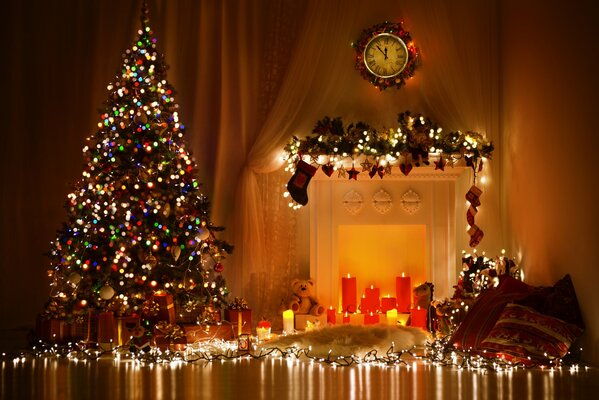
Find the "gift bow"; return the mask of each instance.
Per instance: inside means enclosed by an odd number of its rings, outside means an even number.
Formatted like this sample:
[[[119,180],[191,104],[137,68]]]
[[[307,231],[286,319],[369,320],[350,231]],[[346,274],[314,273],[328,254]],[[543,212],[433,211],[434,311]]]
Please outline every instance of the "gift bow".
[[[229,308],[235,310],[240,310],[249,309],[249,305],[248,305],[247,301],[242,298],[236,297],[233,302],[229,305]]]
[[[155,328],[163,335],[165,339],[172,340],[179,339],[184,337],[184,333],[178,325],[174,324],[170,324],[165,321],[160,321]]]

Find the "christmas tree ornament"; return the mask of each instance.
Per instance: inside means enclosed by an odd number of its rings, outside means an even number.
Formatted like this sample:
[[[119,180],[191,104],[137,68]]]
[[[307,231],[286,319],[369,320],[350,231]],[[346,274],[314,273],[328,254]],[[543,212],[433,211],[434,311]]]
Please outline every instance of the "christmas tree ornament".
[[[199,228],[195,237],[196,241],[199,242],[207,240],[210,236],[210,231],[204,228]]]
[[[105,299],[103,300],[108,300],[112,299],[115,293],[115,291],[110,285],[106,285],[102,287],[99,292],[100,298]]]
[[[311,180],[318,168],[311,165],[300,159],[296,165],[295,172],[287,184],[287,189],[293,200],[302,205],[306,205],[308,203],[307,188]]]
[[[75,271],[68,276],[68,282],[75,286],[79,284],[81,280],[81,275]]]
[[[150,267],[153,268],[157,265],[158,261],[156,257],[155,257],[151,254],[150,254],[145,258],[144,263]]]
[[[349,176],[348,180],[357,180],[357,177],[360,172],[356,170],[353,164],[351,170],[347,171],[347,172]]]
[[[181,252],[181,248],[178,246],[174,245],[171,249],[171,253],[175,261],[176,261],[179,259]]]
[[[220,273],[224,271],[224,265],[222,263],[218,262],[214,264],[213,268],[215,272]]]

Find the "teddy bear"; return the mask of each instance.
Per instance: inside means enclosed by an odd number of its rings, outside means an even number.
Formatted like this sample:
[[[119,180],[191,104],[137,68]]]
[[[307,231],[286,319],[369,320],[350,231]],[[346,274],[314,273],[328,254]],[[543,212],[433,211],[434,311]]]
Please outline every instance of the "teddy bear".
[[[310,279],[306,280],[300,279],[294,279],[291,283],[292,294],[288,302],[282,304],[282,309],[291,309],[296,314],[310,314],[315,316],[319,316],[323,314],[325,310],[324,306],[319,303],[314,294],[314,282]]]

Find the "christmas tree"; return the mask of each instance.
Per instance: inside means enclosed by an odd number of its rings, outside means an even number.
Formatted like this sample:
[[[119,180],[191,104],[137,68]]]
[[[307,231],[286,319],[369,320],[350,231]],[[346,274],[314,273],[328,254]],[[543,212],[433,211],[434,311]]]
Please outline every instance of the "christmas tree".
[[[196,176],[196,165],[184,143],[184,125],[179,119],[173,88],[166,80],[167,67],[163,55],[158,53],[155,39],[149,26],[147,9],[144,4],[138,38],[123,55],[123,64],[114,81],[107,86],[109,96],[96,132],[87,139],[89,143],[83,150],[86,164],[81,178],[75,185],[66,202],[67,218],[51,246],[50,261],[51,295],[44,312],[45,317],[72,321],[81,320],[90,308],[100,311],[112,311],[117,315],[151,316],[158,305],[151,299],[156,292],[168,293],[187,311],[197,311],[200,315],[207,310],[222,308],[226,301],[227,290],[221,273],[224,268],[220,261],[233,248],[214,235],[223,228],[213,226],[210,220],[208,199],[201,192]]]

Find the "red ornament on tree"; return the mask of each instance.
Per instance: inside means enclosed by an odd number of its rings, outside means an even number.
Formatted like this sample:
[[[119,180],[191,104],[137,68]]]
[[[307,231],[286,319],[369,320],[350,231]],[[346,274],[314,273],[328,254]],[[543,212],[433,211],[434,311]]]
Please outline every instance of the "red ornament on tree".
[[[213,268],[215,272],[219,273],[223,272],[224,268],[224,265],[222,263],[218,262],[214,265],[214,267]]]

